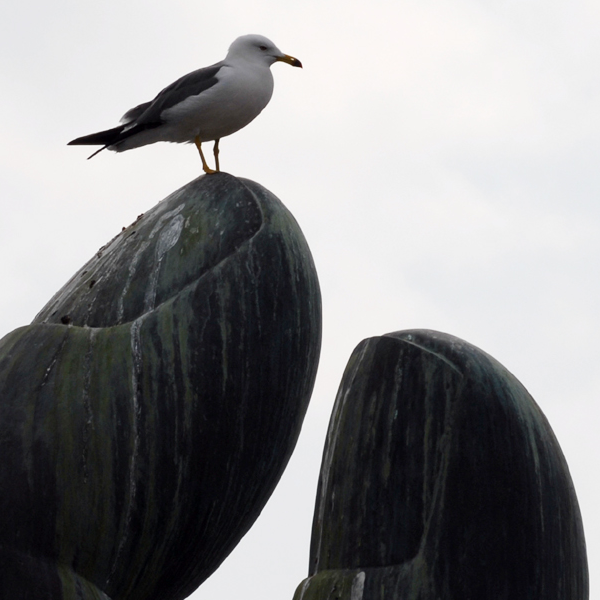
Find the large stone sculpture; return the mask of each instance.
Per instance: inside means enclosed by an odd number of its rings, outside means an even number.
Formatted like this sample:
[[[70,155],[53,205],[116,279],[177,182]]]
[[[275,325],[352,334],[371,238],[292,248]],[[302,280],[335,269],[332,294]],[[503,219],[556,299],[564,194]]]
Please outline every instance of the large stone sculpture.
[[[13,600],[177,600],[186,597],[213,572],[254,522],[278,481],[294,447],[314,383],[320,347],[321,312],[318,282],[310,252],[298,225],[281,203],[260,185],[221,173],[194,181],[160,203],[110,242],[62,288],[30,325],[13,331],[0,342],[0,597]]]
[[[295,600],[588,600],[588,579],[585,543],[577,500],[564,456],[545,416],[518,380],[490,356],[456,337],[431,331],[415,330],[394,333],[362,341],[351,356],[338,393],[325,446],[313,526],[309,575],[296,591]]]

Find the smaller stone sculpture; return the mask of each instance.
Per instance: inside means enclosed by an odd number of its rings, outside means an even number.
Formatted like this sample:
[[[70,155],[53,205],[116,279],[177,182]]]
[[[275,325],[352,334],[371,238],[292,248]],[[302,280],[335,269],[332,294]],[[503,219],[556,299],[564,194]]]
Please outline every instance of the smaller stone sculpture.
[[[588,600],[587,554],[580,513],[565,458],[543,413],[518,380],[490,356],[458,338],[424,329],[394,333],[361,341],[348,362],[332,414],[322,464],[311,543],[309,578],[299,585],[294,600]]]

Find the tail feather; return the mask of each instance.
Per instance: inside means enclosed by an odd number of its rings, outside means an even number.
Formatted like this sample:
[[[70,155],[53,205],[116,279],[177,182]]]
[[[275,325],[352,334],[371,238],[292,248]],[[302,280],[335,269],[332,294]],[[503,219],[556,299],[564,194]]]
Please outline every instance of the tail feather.
[[[121,134],[125,126],[122,125],[117,126],[117,127],[107,130],[91,134],[77,138],[69,142],[68,145],[96,145],[109,146],[121,140]]]
[[[118,151],[118,147],[126,140],[135,136],[140,133],[149,129],[160,127],[163,123],[162,121],[152,122],[133,125],[126,123],[111,129],[83,136],[70,141],[67,145],[99,145],[103,146],[87,158],[89,159],[108,147]],[[134,145],[129,147],[138,147]]]

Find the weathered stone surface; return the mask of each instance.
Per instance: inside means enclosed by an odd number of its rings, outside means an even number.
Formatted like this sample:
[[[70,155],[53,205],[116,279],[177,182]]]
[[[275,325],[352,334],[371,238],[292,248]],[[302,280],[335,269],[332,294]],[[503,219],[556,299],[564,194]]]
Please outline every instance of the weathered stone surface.
[[[254,522],[279,479],[295,445],[314,382],[320,347],[321,315],[319,286],[310,252],[297,223],[281,203],[259,184],[217,173],[192,182],[160,203],[110,242],[60,290],[30,326],[17,329],[0,341],[0,597],[15,600],[72,600],[173,600],[185,598],[220,564]]]
[[[543,413],[518,380],[490,356],[458,338],[424,329],[394,333],[362,341],[351,356],[338,393],[325,446],[312,535],[309,577],[298,587],[294,600],[586,600],[589,596],[586,552],[580,512],[564,455]]]

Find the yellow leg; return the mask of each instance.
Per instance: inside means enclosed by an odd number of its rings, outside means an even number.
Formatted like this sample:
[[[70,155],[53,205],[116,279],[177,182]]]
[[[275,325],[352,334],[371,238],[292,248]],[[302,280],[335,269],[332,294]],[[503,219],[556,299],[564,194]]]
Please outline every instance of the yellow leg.
[[[219,139],[216,139],[214,145],[213,152],[214,154],[216,167],[216,171],[218,172],[220,171],[219,160],[218,155],[219,157]]]
[[[203,154],[201,147],[201,142],[199,136],[196,136],[194,141],[197,148],[199,152],[203,167],[204,172],[208,174],[215,173],[216,171],[210,168],[207,163]]]

